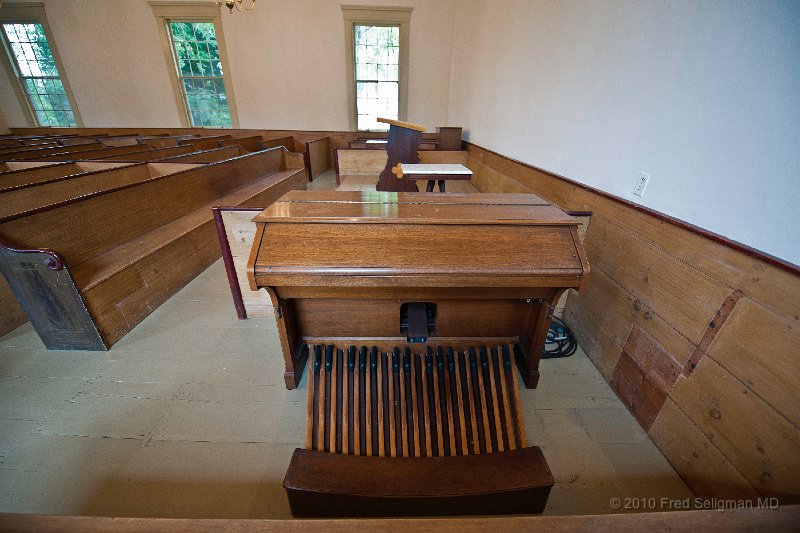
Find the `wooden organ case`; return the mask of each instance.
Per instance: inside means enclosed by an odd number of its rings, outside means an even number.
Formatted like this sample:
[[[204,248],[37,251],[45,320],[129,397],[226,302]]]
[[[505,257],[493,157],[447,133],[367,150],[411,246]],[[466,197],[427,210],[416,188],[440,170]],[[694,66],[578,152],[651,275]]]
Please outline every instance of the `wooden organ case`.
[[[577,221],[534,194],[446,194],[370,192],[292,191],[256,217],[257,232],[248,264],[248,276],[252,290],[267,289],[274,305],[285,364],[285,386],[295,389],[308,360],[306,448],[296,450],[283,483],[295,516],[368,516],[527,513],[542,512],[553,480],[539,447],[528,447],[518,394],[516,367],[528,389],[537,386],[538,366],[554,302],[566,288],[580,288],[590,270],[577,231]]]

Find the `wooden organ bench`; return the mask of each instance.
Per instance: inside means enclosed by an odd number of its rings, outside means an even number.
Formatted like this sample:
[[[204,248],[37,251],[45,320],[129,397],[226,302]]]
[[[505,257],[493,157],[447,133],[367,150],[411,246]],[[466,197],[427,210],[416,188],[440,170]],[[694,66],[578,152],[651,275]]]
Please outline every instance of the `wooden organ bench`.
[[[535,387],[539,377],[538,365],[553,305],[563,290],[582,286],[589,267],[577,234],[577,221],[535,195],[470,194],[436,195],[417,193],[292,191],[254,218],[257,230],[247,269],[251,289],[265,288],[273,301],[286,367],[286,387],[295,388],[309,359],[306,448],[294,452],[284,483],[295,516],[364,516],[535,513],[543,511],[553,480],[540,449],[527,445],[517,389],[517,368],[527,387]]]

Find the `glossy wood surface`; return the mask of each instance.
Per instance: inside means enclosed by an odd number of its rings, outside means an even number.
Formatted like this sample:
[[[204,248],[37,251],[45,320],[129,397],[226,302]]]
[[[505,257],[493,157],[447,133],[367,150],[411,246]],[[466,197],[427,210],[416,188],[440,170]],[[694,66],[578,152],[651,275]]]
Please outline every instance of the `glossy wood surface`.
[[[535,386],[538,376],[538,361],[552,303],[564,288],[581,286],[589,267],[577,236],[577,221],[533,195],[462,195],[444,196],[419,193],[297,192],[290,193],[254,219],[262,231],[257,235],[247,267],[251,288],[268,287],[278,306],[287,306],[278,321],[291,326],[297,337],[284,343],[288,386],[293,387],[302,369],[293,367],[299,339],[393,337],[399,334],[401,304],[411,301],[434,302],[439,308],[434,338],[514,338],[519,345],[514,351],[527,386]]]
[[[292,513],[299,517],[365,517],[495,514],[530,514],[542,512],[554,481],[539,447],[530,447],[493,454],[417,458],[361,456],[322,453],[299,449],[295,450],[284,481]]]

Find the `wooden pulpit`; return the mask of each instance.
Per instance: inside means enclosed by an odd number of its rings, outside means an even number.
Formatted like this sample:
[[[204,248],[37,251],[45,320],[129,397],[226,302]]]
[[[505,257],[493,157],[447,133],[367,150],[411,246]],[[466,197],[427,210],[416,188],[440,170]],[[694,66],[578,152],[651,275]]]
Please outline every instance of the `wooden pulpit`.
[[[386,166],[380,175],[376,185],[376,190],[394,192],[414,192],[418,191],[415,181],[404,177],[399,167],[399,163],[419,163],[420,159],[417,152],[422,140],[422,134],[425,130],[424,126],[390,119],[378,118],[379,122],[390,124],[387,147],[388,160]]]

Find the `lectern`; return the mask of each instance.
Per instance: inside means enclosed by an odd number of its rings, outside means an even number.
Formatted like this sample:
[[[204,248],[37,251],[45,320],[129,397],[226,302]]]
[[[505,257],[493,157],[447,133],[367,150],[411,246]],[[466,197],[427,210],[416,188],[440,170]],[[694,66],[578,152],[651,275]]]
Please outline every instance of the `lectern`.
[[[377,118],[379,122],[390,124],[387,147],[388,158],[386,166],[380,175],[375,190],[394,192],[418,192],[415,181],[404,177],[398,166],[401,163],[419,163],[420,159],[417,153],[422,139],[422,134],[425,130],[424,126],[383,118]]]

